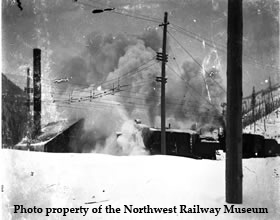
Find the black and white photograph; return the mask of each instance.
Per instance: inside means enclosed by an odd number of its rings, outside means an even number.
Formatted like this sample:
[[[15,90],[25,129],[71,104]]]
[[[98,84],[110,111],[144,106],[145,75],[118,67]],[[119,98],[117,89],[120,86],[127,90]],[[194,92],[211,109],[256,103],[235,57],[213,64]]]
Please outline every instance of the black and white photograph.
[[[114,219],[127,220],[159,219],[163,220],[238,219],[247,220],[280,219],[280,33],[280,0],[1,0],[1,106],[2,118],[1,122],[0,177],[1,193],[0,220],[84,220],[91,219],[110,220]]]

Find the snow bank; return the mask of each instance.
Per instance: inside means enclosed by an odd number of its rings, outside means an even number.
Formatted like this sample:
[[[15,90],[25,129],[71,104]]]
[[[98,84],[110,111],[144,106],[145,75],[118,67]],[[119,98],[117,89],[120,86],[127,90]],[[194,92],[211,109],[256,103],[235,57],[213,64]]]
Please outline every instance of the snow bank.
[[[2,208],[2,219],[26,219],[30,220],[51,219],[151,219],[280,219],[280,158],[256,158],[243,160],[244,187],[244,203],[235,207],[257,207],[268,208],[269,214],[224,214],[222,210],[219,215],[209,214],[186,213],[150,214],[114,214],[110,213],[94,214],[90,212],[85,217],[78,213],[69,215],[63,218],[61,214],[52,214],[48,218],[43,214],[13,214],[14,205],[23,205],[28,208],[35,206],[43,208],[50,207],[87,207],[91,209],[95,207],[110,205],[123,209],[124,205],[132,205],[136,207],[142,207],[146,205],[153,207],[172,207],[182,205],[189,207],[196,205],[203,207],[219,207],[223,209],[225,202],[225,161],[197,160],[182,157],[162,156],[141,156],[121,157],[99,154],[59,154],[10,150],[1,150],[1,161],[4,168],[2,197],[3,201]]]
[[[264,117],[256,122],[256,128],[254,132],[254,126],[253,124],[246,127],[243,130],[244,133],[253,133],[257,134],[262,135],[266,138],[270,138],[275,139],[280,145],[280,108],[279,108],[273,112],[265,117]]]

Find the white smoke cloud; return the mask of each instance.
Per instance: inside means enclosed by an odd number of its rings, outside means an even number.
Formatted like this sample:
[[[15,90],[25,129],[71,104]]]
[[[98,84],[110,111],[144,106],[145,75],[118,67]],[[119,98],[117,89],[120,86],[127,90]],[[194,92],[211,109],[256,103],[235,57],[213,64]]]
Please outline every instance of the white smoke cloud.
[[[158,71],[155,61],[152,61],[160,45],[160,38],[156,30],[149,28],[141,35],[132,37],[128,37],[121,34],[114,36],[110,34],[106,35],[96,32],[88,36],[87,40],[86,49],[82,56],[71,58],[65,61],[61,72],[63,76],[71,79],[70,83],[61,86],[58,92],[60,96],[66,97],[70,96],[75,102],[71,103],[68,109],[64,109],[63,114],[70,118],[85,118],[85,125],[83,131],[71,141],[71,147],[74,152],[96,152],[120,155],[141,154],[146,153],[143,149],[144,144],[139,142],[141,138],[129,120],[139,116],[149,123],[153,123],[156,114],[157,94],[155,81]],[[90,102],[84,102],[79,97],[89,95],[91,91],[104,95],[103,96]],[[119,85],[126,85],[123,92],[109,95],[105,95],[105,91]],[[118,140],[116,134],[121,127],[124,133]]]
[[[72,80],[69,86],[65,86],[63,94],[67,96],[70,88],[76,87],[72,93],[73,98],[77,100],[78,96],[84,96],[94,89],[96,93],[103,94],[102,98],[94,99],[91,103],[75,102],[64,114],[71,118],[84,117],[86,122],[83,130],[79,137],[73,139],[71,146],[74,152],[93,152],[120,155],[146,154],[140,131],[135,126],[132,120],[139,117],[144,122],[151,126],[160,125],[160,84],[155,81],[156,77],[160,75],[160,66],[153,59],[160,46],[161,39],[157,30],[149,28],[140,36],[129,37],[122,35],[104,35],[96,32],[88,36],[86,50],[83,57],[72,58],[66,62],[62,72],[68,73]],[[214,101],[212,105],[206,102],[207,96],[200,68],[196,63],[187,61],[183,64],[181,76],[187,80],[192,87],[188,87],[181,79],[169,78],[167,86],[166,103],[167,123],[171,123],[172,127],[187,129],[196,124],[197,129],[207,125],[221,125],[219,106],[222,99],[222,94],[212,82],[211,77],[221,82],[220,73],[216,67],[220,67],[219,58],[213,50],[205,60],[204,65],[208,72],[210,65],[213,75],[205,74],[206,81]],[[124,85],[124,91],[110,95],[105,95],[105,91],[119,85]],[[122,135],[117,138],[117,133],[121,130]],[[193,88],[197,94],[193,94]]]

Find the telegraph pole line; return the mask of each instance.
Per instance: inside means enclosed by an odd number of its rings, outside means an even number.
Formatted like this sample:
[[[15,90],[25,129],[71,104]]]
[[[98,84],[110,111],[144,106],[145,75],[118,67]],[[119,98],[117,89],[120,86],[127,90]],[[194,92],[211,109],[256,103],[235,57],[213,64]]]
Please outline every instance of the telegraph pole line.
[[[165,132],[166,126],[166,112],[165,107],[166,109],[165,100],[165,85],[167,81],[166,77],[165,68],[166,62],[168,61],[168,57],[166,53],[166,48],[167,28],[168,23],[169,25],[168,18],[168,14],[166,11],[164,14],[164,22],[158,26],[163,26],[163,33],[162,52],[157,52],[157,60],[161,61],[162,63],[161,73],[161,77],[157,77],[156,80],[156,81],[161,82],[161,153],[164,155],[166,155],[166,130]]]
[[[228,0],[228,31],[227,54],[227,121],[226,130],[227,128],[226,137],[226,203],[242,204],[242,180],[243,176],[242,171],[242,49],[243,27],[243,23],[242,0]]]

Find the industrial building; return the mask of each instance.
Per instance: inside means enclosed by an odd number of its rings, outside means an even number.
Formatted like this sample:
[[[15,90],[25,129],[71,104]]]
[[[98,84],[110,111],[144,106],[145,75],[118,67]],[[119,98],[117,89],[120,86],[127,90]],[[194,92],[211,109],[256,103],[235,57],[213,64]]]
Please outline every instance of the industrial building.
[[[35,151],[50,152],[65,153],[69,152],[73,152],[71,145],[71,140],[75,139],[82,129],[84,123],[84,119],[78,119],[80,120],[67,121],[69,120],[64,120],[47,124],[47,125],[42,128],[42,133],[34,139],[30,140],[26,138],[16,145],[15,145],[14,149],[25,150]]]
[[[13,147],[15,149],[35,151],[52,152],[73,152],[71,145],[71,140],[77,138],[77,134],[80,134],[83,128],[84,119],[68,120],[62,120],[50,123],[42,127],[41,122],[41,50],[36,47],[33,51],[33,88],[31,88],[31,85],[29,69],[27,71],[27,86],[25,90],[27,94],[27,104],[30,116],[27,123],[28,123],[29,127],[28,126],[29,133],[26,137]]]

